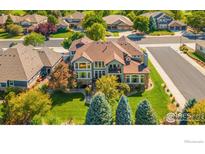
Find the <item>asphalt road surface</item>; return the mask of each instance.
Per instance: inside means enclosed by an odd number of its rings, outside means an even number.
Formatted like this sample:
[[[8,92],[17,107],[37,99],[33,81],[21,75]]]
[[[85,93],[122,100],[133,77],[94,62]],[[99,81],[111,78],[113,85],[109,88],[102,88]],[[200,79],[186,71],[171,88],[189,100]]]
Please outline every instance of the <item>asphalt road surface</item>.
[[[205,97],[205,76],[194,67],[171,48],[169,47],[150,47],[148,48],[147,48],[152,54],[173,82],[178,89],[187,100],[193,98],[198,99],[196,100],[204,99]]]
[[[175,43],[191,43],[197,41],[193,38],[189,38],[176,36],[172,36],[170,37],[148,37],[146,38],[140,37],[134,40],[137,44],[158,44]],[[45,42],[45,46],[52,47],[60,47],[61,45],[61,41],[62,43],[63,39],[59,40],[60,39],[54,40],[53,39]],[[14,42],[20,43],[23,41],[21,40],[16,41],[6,40],[2,40],[4,41],[0,41],[0,48],[8,48],[11,43]],[[108,40],[112,40],[116,38],[108,38]]]

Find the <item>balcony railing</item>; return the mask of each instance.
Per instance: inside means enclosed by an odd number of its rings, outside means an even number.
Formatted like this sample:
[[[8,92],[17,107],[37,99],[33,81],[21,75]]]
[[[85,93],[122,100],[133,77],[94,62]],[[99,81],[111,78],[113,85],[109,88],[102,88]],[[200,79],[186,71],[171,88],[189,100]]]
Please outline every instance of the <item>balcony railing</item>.
[[[109,68],[108,71],[108,73],[121,73],[121,69],[119,68]]]

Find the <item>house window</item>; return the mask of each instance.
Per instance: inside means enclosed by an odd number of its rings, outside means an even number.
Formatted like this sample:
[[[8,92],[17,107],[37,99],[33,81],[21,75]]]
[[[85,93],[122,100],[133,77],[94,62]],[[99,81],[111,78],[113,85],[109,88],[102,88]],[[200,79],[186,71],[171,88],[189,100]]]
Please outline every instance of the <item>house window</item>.
[[[87,73],[87,78],[90,78],[90,72]]]
[[[78,69],[78,63],[75,63],[75,69]]]
[[[91,64],[89,63],[87,63],[87,68],[90,69],[91,68]]]
[[[86,72],[79,72],[78,77],[84,79],[82,78],[86,78]]]
[[[9,86],[14,86],[14,81],[9,81]]]
[[[86,63],[79,63],[79,68],[82,69],[86,69]]]
[[[144,83],[144,75],[141,75],[140,78],[140,83]]]
[[[104,62],[102,61],[96,61],[94,66],[96,67],[94,68],[104,68]]]
[[[132,83],[139,83],[139,76],[137,75],[132,75],[131,80]]]
[[[125,79],[126,82],[129,83],[130,83],[130,75],[127,75]]]

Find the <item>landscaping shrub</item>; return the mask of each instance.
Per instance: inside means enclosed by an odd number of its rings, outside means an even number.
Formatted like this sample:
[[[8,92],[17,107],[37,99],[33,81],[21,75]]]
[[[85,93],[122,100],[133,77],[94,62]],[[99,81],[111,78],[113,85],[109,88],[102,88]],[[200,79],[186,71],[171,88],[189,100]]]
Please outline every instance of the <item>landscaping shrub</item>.
[[[122,96],[119,102],[116,112],[116,124],[119,125],[130,125],[132,123],[131,116],[131,110],[129,104],[129,103],[126,96]]]
[[[99,92],[92,98],[92,100],[90,106],[86,115],[86,119],[85,124],[90,125],[108,125],[112,124],[112,115],[111,108],[109,104],[105,98],[105,95],[103,93]]]
[[[181,45],[179,49],[180,49],[180,51],[184,52],[182,53],[187,53],[189,51],[188,47],[184,44],[182,45]]]
[[[150,104],[147,100],[143,100],[142,103],[141,101],[137,108],[135,116],[136,119],[135,124],[140,125],[156,125],[157,123],[156,115],[154,113],[152,108]]]
[[[15,36],[19,35],[23,32],[23,28],[21,26],[14,24],[10,24],[12,25],[8,25],[6,29],[7,29],[7,31],[10,35]]]
[[[174,35],[174,32],[162,30],[160,31],[156,31],[149,33],[149,35],[154,36],[168,35]]]

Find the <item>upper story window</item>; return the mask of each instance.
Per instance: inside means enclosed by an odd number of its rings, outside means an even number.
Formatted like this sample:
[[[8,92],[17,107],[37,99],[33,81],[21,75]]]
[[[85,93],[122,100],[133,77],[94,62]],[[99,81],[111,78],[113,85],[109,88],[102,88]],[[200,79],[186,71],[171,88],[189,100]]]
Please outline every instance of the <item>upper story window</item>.
[[[94,67],[97,68],[104,68],[105,66],[104,67],[104,62],[102,61],[97,61],[94,63]]]
[[[82,62],[78,62],[80,63],[75,63],[75,69],[82,69],[82,70],[86,69],[90,69],[91,68],[91,64],[90,63]]]

